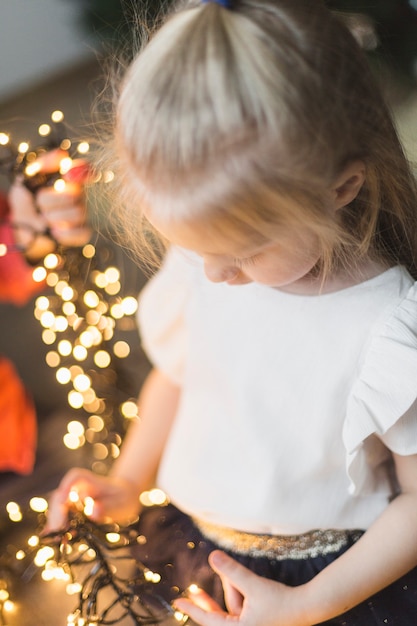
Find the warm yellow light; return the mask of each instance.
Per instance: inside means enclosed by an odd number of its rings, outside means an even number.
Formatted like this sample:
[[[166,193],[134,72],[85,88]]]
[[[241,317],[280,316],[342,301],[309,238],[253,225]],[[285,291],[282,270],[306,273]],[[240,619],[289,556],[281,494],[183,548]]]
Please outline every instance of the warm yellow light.
[[[49,124],[43,124],[39,126],[38,131],[39,135],[42,136],[46,136],[50,134],[51,130],[51,128]]]
[[[60,110],[54,110],[51,115],[51,119],[54,123],[58,123],[63,121],[64,117],[64,113]]]
[[[76,360],[81,361],[85,360],[87,358],[88,354],[87,350],[84,346],[78,345],[73,348],[73,355]]]
[[[82,590],[82,586],[80,583],[74,582],[73,583],[69,583],[66,587],[66,593],[69,595],[74,595],[78,593]]]
[[[71,354],[72,350],[72,345],[70,341],[65,339],[64,339],[60,341],[59,342],[57,348],[59,353],[63,356],[68,356]]]
[[[0,589],[0,602],[3,602],[9,598],[9,594],[7,590],[5,589]]]
[[[61,295],[62,300],[66,301],[70,301],[74,296],[74,290],[68,285],[62,289],[60,296]]]
[[[75,304],[72,302],[67,301],[63,303],[62,308],[63,313],[67,316],[70,316],[75,314],[76,308]]]
[[[1,243],[0,246],[0,257],[4,257],[7,253],[7,246],[5,244]]]
[[[95,253],[95,247],[91,244],[87,244],[83,247],[82,252],[83,256],[86,258],[90,258],[94,257]]]
[[[66,173],[70,170],[73,164],[73,160],[69,157],[66,157],[60,160],[59,168],[60,174],[64,175]]]
[[[54,351],[49,351],[51,352],[48,352],[45,358],[47,365],[52,368],[54,367],[58,367],[60,363],[60,357],[58,353]]]
[[[88,425],[90,429],[96,432],[100,432],[104,427],[104,420],[99,416],[95,415],[91,415],[88,419]]]
[[[90,388],[91,384],[91,380],[90,377],[84,374],[80,374],[75,377],[73,382],[74,386],[75,389],[80,392],[83,392]]]
[[[25,554],[24,550],[21,549],[17,551],[15,555],[16,560],[21,561],[19,560],[23,560],[26,556],[26,552]]]
[[[57,179],[54,183],[53,188],[54,186],[55,191],[60,192],[58,193],[64,192],[66,188],[66,184],[65,180],[61,179]]]
[[[168,499],[165,493],[160,489],[155,488],[148,491],[142,492],[139,497],[140,502],[145,506],[163,505],[168,503]]]
[[[43,263],[44,265],[47,269],[55,269],[58,265],[60,260],[58,256],[54,253],[50,253],[45,256]]]
[[[65,332],[67,329],[69,324],[67,318],[63,316],[56,316],[54,326],[54,330],[57,332]]]
[[[77,148],[77,151],[81,154],[87,154],[90,148],[89,143],[85,141],[81,142],[80,142]]]
[[[81,344],[84,348],[89,348],[93,346],[94,340],[92,333],[91,333],[87,331],[83,331],[79,336],[79,340]]]
[[[46,310],[48,309],[50,304],[49,299],[45,296],[41,296],[37,298],[35,302],[36,307],[41,310]]]
[[[48,503],[46,499],[41,497],[34,497],[29,500],[29,505],[32,510],[36,512],[45,512],[48,508]]]
[[[50,311],[44,311],[41,315],[39,320],[41,324],[44,328],[50,328],[54,325],[55,319],[55,315]]]
[[[106,269],[104,273],[109,283],[114,282],[119,281],[120,277],[120,272],[118,268],[111,266]]]
[[[126,358],[130,353],[130,347],[128,343],[124,341],[116,341],[113,347],[113,351],[115,355],[119,358]]]
[[[97,273],[97,275],[95,275],[94,280],[95,284],[100,288],[105,288],[108,284],[108,280],[104,273]]]
[[[69,150],[72,144],[71,140],[68,138],[67,138],[61,141],[60,147],[63,149],[61,150]]]
[[[41,169],[41,166],[39,162],[33,162],[28,164],[25,168],[25,175],[29,177],[32,177],[39,173]]]
[[[84,427],[82,423],[76,420],[72,420],[67,424],[67,428],[68,432],[75,436],[80,437],[84,434]]]
[[[86,318],[86,322],[90,325],[97,325],[99,322],[101,317],[100,313],[96,310],[88,310],[85,317]]]
[[[128,400],[130,401],[126,401],[121,405],[120,409],[122,414],[125,418],[131,419],[134,418],[138,416],[138,407],[136,402],[132,401]]]
[[[38,551],[34,559],[34,563],[39,567],[43,567],[46,563],[48,561],[54,557],[54,549],[50,546],[42,546]]]
[[[110,354],[106,351],[102,350],[98,350],[95,354],[94,357],[94,361],[97,366],[101,368],[105,368],[109,366],[111,359]]]
[[[55,332],[50,329],[47,329],[42,332],[42,338],[43,342],[47,345],[51,345],[55,342],[56,338],[56,336]]]
[[[18,146],[18,151],[21,155],[22,154],[26,153],[29,149],[29,143],[27,142],[21,142]]]
[[[9,135],[5,134],[7,133],[0,132],[0,145],[6,146],[9,142]]]
[[[20,511],[20,505],[13,501],[9,501],[6,506],[6,510],[9,515],[12,514],[16,513]]]
[[[74,450],[78,449],[81,445],[79,437],[75,436],[70,433],[66,433],[63,438],[64,445],[69,449]]]
[[[110,295],[115,295],[119,293],[121,289],[121,284],[119,281],[115,281],[108,284],[105,288],[106,293]]]
[[[138,302],[136,298],[131,296],[128,296],[122,299],[122,308],[125,315],[133,315],[137,310],[138,306]]]
[[[55,287],[58,282],[59,278],[57,274],[58,273],[52,272],[48,274],[46,278],[47,285],[51,287]]]
[[[99,298],[96,292],[92,291],[93,290],[90,290],[86,291],[83,297],[84,302],[88,307],[93,308],[97,306],[99,302]]]
[[[121,319],[124,315],[123,309],[121,303],[117,303],[113,305],[112,304],[110,311],[111,314],[114,319]]]
[[[32,273],[32,277],[35,282],[41,282],[46,279],[47,274],[47,270],[43,267],[38,267],[34,269]]]
[[[108,456],[108,450],[106,445],[102,443],[97,443],[93,445],[93,454],[96,460],[103,460],[107,458]]]
[[[112,543],[116,543],[120,541],[121,537],[122,536],[118,533],[114,532],[108,532],[110,533],[106,533],[106,538],[108,542]]]
[[[107,184],[113,181],[115,176],[114,172],[110,170],[107,171],[103,173],[103,182]]]
[[[4,610],[7,612],[12,612],[14,611],[16,607],[15,603],[10,600],[6,600],[3,605]]]
[[[188,621],[188,616],[184,615],[181,611],[177,610],[175,610],[174,615],[174,619],[179,622],[182,623],[186,623],[187,619]]]
[[[88,496],[87,496],[84,501],[84,507],[83,511],[86,516],[90,516],[93,514],[94,506],[94,499]],[[95,558],[95,554],[94,552],[94,556]]]
[[[77,409],[81,408],[83,405],[83,397],[81,393],[71,390],[68,394],[68,402],[71,407]]]
[[[28,538],[27,542],[30,547],[35,547],[40,544],[39,543],[40,540],[38,536],[37,535],[33,535]]]

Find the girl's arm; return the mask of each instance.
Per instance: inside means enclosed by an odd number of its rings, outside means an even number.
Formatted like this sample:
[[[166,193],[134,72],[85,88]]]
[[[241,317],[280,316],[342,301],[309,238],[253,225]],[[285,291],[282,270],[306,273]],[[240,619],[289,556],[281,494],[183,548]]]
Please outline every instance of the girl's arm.
[[[354,546],[307,583],[296,587],[289,587],[257,576],[220,551],[213,552],[209,560],[222,580],[229,612],[225,613],[201,591],[194,594],[187,600],[182,599],[177,602],[178,608],[190,615],[193,620],[202,626],[220,626],[230,622],[247,626],[258,624],[265,626],[311,626],[342,614],[398,579],[417,565],[417,455],[404,457],[394,454],[397,474],[402,492],[390,505]]]
[[[139,509],[138,497],[141,492],[152,487],[162,453],[176,412],[181,389],[172,383],[168,377],[159,370],[153,369],[143,385],[139,400],[139,411],[140,419],[131,425],[122,447],[121,455],[115,462],[108,476],[101,476],[84,469],[76,468],[69,471],[62,480],[59,486],[50,499],[46,533],[65,526],[70,504],[70,491],[76,491],[82,502],[89,495],[94,501],[93,518],[99,520],[108,517],[120,522],[126,522],[137,516]]]
[[[110,472],[111,476],[134,482],[139,493],[152,486],[156,475],[159,464],[177,409],[181,389],[173,383],[161,370],[153,369],[148,376],[142,388],[138,402],[140,419],[134,423],[128,432],[123,444],[121,455],[115,462]]]

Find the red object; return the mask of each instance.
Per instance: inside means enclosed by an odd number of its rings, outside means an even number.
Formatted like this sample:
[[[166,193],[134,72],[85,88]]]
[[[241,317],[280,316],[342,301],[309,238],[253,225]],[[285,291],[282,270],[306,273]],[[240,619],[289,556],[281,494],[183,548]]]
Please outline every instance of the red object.
[[[22,474],[29,474],[33,469],[35,458],[37,436],[36,415],[33,403],[18,376],[11,362],[4,358],[0,358],[0,471],[10,471]]]
[[[23,255],[17,251],[11,251],[4,256],[0,257],[0,301],[6,301],[18,305],[23,305],[36,293],[45,285],[34,282],[32,276],[33,269],[27,264]],[[0,196],[0,242],[8,246],[14,246],[12,229],[8,220],[8,208],[7,203],[4,197]]]

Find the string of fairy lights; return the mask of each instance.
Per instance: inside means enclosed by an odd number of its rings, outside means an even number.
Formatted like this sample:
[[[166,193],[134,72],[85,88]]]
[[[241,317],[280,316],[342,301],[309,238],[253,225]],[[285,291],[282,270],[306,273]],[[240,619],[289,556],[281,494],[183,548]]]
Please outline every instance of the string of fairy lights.
[[[117,330],[134,329],[137,304],[136,295],[123,295],[120,271],[112,259],[110,247],[98,240],[77,248],[62,248],[58,246],[33,268],[33,281],[44,284],[45,288],[35,300],[34,315],[40,324],[42,339],[46,347],[46,364],[54,370],[57,383],[66,388],[68,405],[79,418],[70,419],[62,442],[68,449],[76,450],[86,445],[90,446],[91,470],[105,475],[112,460],[118,457],[122,440],[129,422],[138,418],[136,400],[123,394],[118,387],[118,363],[129,356],[130,347]],[[59,580],[65,584],[66,593],[79,599],[77,606],[67,619],[67,626],[92,626],[117,624],[121,619],[129,619],[133,625],[160,624],[169,617],[176,623],[185,623],[187,618],[168,604],[158,595],[157,588],[160,577],[132,559],[130,548],[142,539],[135,524],[122,528],[116,525],[102,526],[91,521],[88,516],[92,503],[88,497],[81,505],[77,493],[72,493],[74,508],[65,530],[45,536],[41,534],[48,506],[47,500],[41,496],[32,498],[24,515],[18,502],[7,502],[6,509],[9,521],[17,523],[33,515],[33,526],[38,530],[29,537],[25,546],[0,557],[0,626],[7,625],[7,616],[17,610],[10,592],[11,581],[17,576],[28,581],[38,573],[43,581]],[[66,136],[63,112],[53,111],[50,123],[41,125],[38,130],[41,143],[33,149],[24,141],[15,147],[7,133],[0,133],[0,171],[12,180],[18,175],[22,175],[24,184],[34,193],[42,186],[51,185],[59,192],[65,189],[65,175],[88,154],[90,147],[84,140],[76,144]],[[39,155],[56,147],[65,152],[56,172],[45,174],[39,166]],[[166,495],[157,489],[141,494],[141,502],[145,506],[166,504]],[[112,182],[113,172],[93,172],[89,171],[89,182]],[[16,248],[0,243],[0,256],[16,252]],[[85,168],[85,160],[80,163]]]

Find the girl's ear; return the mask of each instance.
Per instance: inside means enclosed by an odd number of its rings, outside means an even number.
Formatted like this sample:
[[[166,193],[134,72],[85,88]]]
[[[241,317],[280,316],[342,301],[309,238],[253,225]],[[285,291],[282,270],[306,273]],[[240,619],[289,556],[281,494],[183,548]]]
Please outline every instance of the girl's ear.
[[[352,162],[347,165],[331,187],[331,191],[333,196],[335,211],[346,206],[356,198],[365,181],[366,173],[366,168],[364,163],[358,160]]]

